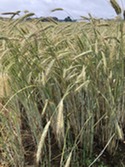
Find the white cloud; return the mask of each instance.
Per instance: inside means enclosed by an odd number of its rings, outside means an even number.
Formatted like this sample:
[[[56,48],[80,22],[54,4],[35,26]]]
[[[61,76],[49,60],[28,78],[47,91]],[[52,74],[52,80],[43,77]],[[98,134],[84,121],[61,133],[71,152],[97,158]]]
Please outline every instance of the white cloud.
[[[77,18],[84,15],[88,15],[88,13],[90,13],[96,17],[110,17],[108,18],[115,16],[115,12],[114,11],[111,7],[109,3],[109,0],[65,0],[67,1],[61,0],[0,0],[1,3],[0,8],[0,13],[5,12],[7,12],[21,10],[21,11],[28,10],[32,12],[35,12],[37,16],[43,16],[54,15],[61,18],[61,17],[63,18],[67,16],[68,14],[66,13],[70,13],[71,16],[75,18],[77,17]],[[65,10],[59,12],[51,13],[51,10],[55,8],[62,8]],[[123,5],[121,2],[123,0],[119,0],[121,6],[125,6],[125,1]]]

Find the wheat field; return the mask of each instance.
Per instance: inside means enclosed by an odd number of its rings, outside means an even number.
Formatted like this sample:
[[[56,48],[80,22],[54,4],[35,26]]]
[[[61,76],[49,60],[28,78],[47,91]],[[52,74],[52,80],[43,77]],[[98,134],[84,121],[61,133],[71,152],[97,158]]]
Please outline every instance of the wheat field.
[[[119,146],[119,141],[124,143],[125,113],[125,38],[125,26],[123,21],[113,21],[98,20],[91,18],[89,22],[64,23],[52,22],[44,23],[37,19],[33,19],[30,21],[25,21],[27,14],[21,18],[13,20],[0,20],[0,103],[0,162],[2,166],[17,167],[24,167],[29,166],[46,167],[88,167],[95,166],[102,167],[106,166],[99,160],[106,150],[110,155],[116,156]],[[97,148],[101,148],[100,152],[96,152]],[[123,162],[118,162],[122,166]]]

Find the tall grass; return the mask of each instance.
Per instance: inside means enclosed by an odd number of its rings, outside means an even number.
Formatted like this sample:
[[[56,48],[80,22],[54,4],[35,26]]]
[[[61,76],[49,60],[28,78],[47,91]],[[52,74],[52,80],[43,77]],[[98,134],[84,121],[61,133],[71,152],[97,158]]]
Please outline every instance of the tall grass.
[[[124,49],[125,44],[124,39],[124,22],[118,22],[100,23],[91,18],[90,23],[45,23],[35,20],[27,22],[24,17],[20,20],[0,21],[1,28],[0,37],[1,55],[0,59],[1,67],[1,73],[6,73],[9,78],[9,88],[11,93],[7,96],[1,99],[2,108],[0,114],[0,124],[1,128],[0,133],[0,142],[1,148],[0,155],[2,163],[10,166],[21,167],[28,165],[32,165],[53,167],[58,166],[62,167],[75,166],[91,166],[92,162],[86,161],[93,156],[96,144],[97,144],[108,150],[110,154],[114,154],[118,140],[123,140],[125,98],[124,93]]]

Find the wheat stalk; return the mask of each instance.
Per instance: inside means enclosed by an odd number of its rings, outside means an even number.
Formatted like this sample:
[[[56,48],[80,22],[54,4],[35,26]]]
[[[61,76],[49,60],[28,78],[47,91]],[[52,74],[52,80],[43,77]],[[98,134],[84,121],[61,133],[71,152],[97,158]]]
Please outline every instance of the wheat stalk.
[[[51,122],[49,120],[48,122],[43,130],[43,132],[41,136],[40,141],[38,145],[38,147],[36,155],[36,165],[39,166],[40,158],[41,160],[41,155],[43,151],[43,148],[46,136],[47,136],[47,133]]]
[[[64,137],[64,123],[63,108],[63,99],[62,99],[59,104],[58,107],[57,120],[56,129],[56,133],[59,146],[60,148],[62,145],[62,144]]]
[[[111,5],[115,11],[117,15],[121,14],[122,11],[120,6],[119,5],[116,0],[110,0]]]
[[[66,162],[64,167],[70,167],[70,164],[72,156],[72,151],[71,151]]]

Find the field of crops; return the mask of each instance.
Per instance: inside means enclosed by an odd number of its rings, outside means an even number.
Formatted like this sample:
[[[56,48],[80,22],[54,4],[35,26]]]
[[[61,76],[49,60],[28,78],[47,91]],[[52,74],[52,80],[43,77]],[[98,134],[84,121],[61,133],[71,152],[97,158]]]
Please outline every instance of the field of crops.
[[[6,167],[25,167],[29,166],[40,167],[101,167],[111,166],[114,163],[114,167],[120,165],[119,167],[124,167],[124,152],[119,152],[121,143],[124,150],[125,106],[125,26],[123,21],[109,21],[90,19],[90,22],[60,23],[54,21],[46,23],[37,20],[25,21],[26,16],[19,19],[13,20],[0,20],[0,164]],[[115,162],[109,162],[104,156],[117,158]]]

